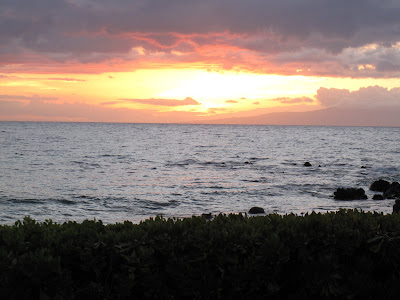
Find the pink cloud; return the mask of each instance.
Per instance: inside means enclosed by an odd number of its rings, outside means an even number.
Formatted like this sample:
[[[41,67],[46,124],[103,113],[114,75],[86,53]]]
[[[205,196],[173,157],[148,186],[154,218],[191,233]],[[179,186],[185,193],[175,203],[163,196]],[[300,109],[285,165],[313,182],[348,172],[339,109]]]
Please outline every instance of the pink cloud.
[[[47,78],[47,80],[65,81],[74,82],[84,82],[87,81],[82,79],[68,78]]]

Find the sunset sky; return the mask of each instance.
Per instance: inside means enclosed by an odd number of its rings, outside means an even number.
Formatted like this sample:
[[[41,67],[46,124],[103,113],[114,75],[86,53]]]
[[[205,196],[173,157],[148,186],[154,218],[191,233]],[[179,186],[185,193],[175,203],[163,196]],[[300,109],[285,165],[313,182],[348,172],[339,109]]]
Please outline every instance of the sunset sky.
[[[132,0],[0,0],[0,120],[88,121],[105,122],[191,122],[236,117],[250,117],[272,112],[299,112],[335,107],[350,109],[384,109],[391,110],[400,108],[400,0],[294,0],[266,1],[256,0]]]

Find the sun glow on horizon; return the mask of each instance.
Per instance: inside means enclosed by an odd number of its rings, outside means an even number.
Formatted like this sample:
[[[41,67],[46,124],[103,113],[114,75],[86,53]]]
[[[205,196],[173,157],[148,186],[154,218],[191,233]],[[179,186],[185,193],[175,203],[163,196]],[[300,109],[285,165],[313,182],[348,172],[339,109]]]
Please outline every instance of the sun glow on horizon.
[[[243,71],[211,71],[206,68],[187,68],[141,69],[131,72],[120,72],[92,74],[77,74],[71,73],[61,74],[0,74],[1,96],[3,101],[28,105],[42,105],[52,103],[51,110],[60,111],[69,105],[71,111],[68,115],[82,115],[81,108],[88,109],[88,114],[93,110],[98,110],[101,117],[107,119],[108,113],[112,111],[116,114],[128,110],[135,113],[148,115],[144,121],[150,120],[159,114],[171,114],[171,122],[175,117],[177,122],[182,118],[190,119],[190,116],[214,116],[238,113],[243,115],[251,111],[258,113],[260,109],[280,108],[284,110],[307,110],[319,108],[315,96],[319,88],[347,89],[352,92],[362,87],[377,85],[388,88],[396,87],[399,83],[394,79],[373,79],[369,78],[355,79],[294,75],[290,76],[270,74],[262,74]],[[302,99],[308,99],[304,103]]]
[[[261,74],[246,72],[225,71],[217,72],[212,72],[204,70],[190,70],[185,78],[170,88],[155,96],[162,98],[175,98],[182,99],[189,96],[202,103],[203,107],[200,111],[204,111],[208,109],[224,109],[232,111],[248,110],[254,108],[254,102],[260,102],[262,107],[267,107],[276,106],[276,102],[267,101],[281,96],[306,95],[311,97],[315,92],[315,84],[321,79],[317,78],[307,78],[303,76],[289,76]]]

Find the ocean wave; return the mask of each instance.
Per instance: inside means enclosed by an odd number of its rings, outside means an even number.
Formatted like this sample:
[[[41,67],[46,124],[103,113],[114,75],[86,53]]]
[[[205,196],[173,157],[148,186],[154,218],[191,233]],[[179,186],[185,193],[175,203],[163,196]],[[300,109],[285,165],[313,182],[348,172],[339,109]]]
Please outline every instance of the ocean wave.
[[[235,212],[246,211],[257,204],[266,210],[282,213],[291,211],[296,213],[323,209],[336,209],[343,205],[350,208],[362,207],[387,212],[391,212],[391,201],[360,203],[339,203],[332,198],[333,192],[339,187],[360,187],[367,189],[372,182],[380,178],[392,181],[400,181],[400,160],[398,147],[400,140],[398,129],[358,128],[258,126],[213,126],[145,124],[74,124],[18,123],[1,123],[0,130],[8,132],[2,134],[7,140],[0,149],[0,167],[2,171],[0,183],[1,222],[9,221],[8,214],[19,216],[26,214],[64,220],[66,215],[77,218],[94,217],[110,221],[151,216],[159,212],[169,216],[198,214],[205,211],[220,212]],[[306,160],[311,163],[313,167],[304,167]]]

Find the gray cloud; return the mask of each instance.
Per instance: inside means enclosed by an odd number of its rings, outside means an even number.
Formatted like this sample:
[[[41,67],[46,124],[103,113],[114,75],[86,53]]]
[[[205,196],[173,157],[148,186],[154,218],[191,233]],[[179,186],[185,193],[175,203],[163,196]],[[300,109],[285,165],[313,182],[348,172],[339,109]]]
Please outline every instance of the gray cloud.
[[[175,0],[133,1],[117,0],[113,1],[97,0],[41,0],[37,2],[29,0],[3,0],[0,5],[0,65],[15,63],[46,62],[51,61],[63,63],[73,61],[85,63],[102,62],[116,59],[123,60],[139,60],[141,55],[131,49],[142,47],[148,55],[163,53],[163,60],[174,62],[218,62],[223,59],[230,60],[230,64],[221,62],[222,67],[229,69],[237,65],[245,65],[250,69],[256,69],[265,64],[264,72],[280,71],[294,74],[301,69],[304,75],[312,74],[363,77],[391,77],[400,76],[400,11],[398,0],[338,0],[334,1],[308,0],[283,0],[279,1],[239,0],[191,0],[185,1]],[[197,52],[197,47],[221,45],[237,48],[222,58],[220,54]],[[246,62],[246,58],[241,51],[248,51],[259,59],[252,64]],[[378,45],[373,51],[363,51],[363,47],[372,44]],[[374,69],[358,68],[364,64],[374,65]],[[173,55],[173,51],[182,51],[182,56]]]
[[[190,0],[186,1],[172,0],[166,2],[162,0],[148,1],[93,1],[41,0],[39,5],[28,0],[11,1],[2,1],[2,23],[8,26],[0,31],[4,35],[27,38],[59,30],[64,33],[89,32],[99,32],[103,30],[113,35],[128,32],[167,33],[171,32],[186,33],[203,33],[227,31],[235,33],[251,33],[260,32],[271,33],[288,38],[293,37],[301,39],[308,38],[315,33],[331,40],[354,40],[352,46],[356,46],[378,40],[389,40],[398,35],[400,8],[397,1],[383,0],[354,0],[350,2],[345,0],[328,1],[310,0],[283,0],[279,1],[237,0],[205,1]],[[383,37],[371,37],[363,33],[366,29],[385,32]],[[164,45],[169,43],[162,34],[159,38],[164,39]],[[314,39],[314,43],[320,44],[321,40]]]

